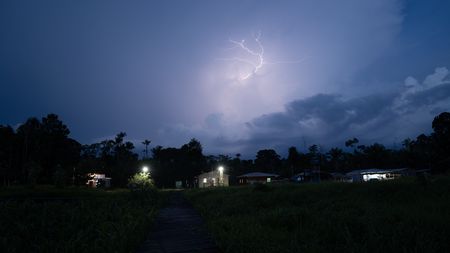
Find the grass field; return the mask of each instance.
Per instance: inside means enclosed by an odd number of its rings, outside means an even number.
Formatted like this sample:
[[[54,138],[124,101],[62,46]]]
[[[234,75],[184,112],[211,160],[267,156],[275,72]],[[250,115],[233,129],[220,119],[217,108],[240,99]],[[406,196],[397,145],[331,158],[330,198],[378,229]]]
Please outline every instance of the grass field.
[[[148,232],[152,221],[162,200],[159,193],[144,196],[137,196],[127,190],[120,190],[106,191],[94,189],[78,188],[57,189],[53,187],[39,187],[32,189],[19,187],[15,188],[0,189],[0,252],[133,252],[141,243]]]
[[[412,179],[386,182],[359,183],[332,183],[293,185],[284,185],[264,187],[236,187],[213,189],[202,189],[186,191],[186,195],[205,218],[220,248],[225,252],[434,252],[450,252],[450,179],[440,178],[426,184],[420,183]]]

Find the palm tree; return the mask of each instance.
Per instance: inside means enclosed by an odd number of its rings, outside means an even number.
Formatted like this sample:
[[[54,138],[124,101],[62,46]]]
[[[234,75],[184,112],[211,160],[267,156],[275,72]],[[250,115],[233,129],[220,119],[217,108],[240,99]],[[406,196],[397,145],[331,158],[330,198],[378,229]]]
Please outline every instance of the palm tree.
[[[148,146],[151,142],[152,141],[146,139],[141,143],[145,145],[145,158],[148,158]]]

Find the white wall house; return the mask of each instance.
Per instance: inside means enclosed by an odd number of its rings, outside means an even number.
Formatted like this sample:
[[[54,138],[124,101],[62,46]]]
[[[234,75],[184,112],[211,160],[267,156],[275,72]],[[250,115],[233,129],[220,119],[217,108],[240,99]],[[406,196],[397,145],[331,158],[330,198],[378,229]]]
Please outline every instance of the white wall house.
[[[213,171],[204,173],[203,173],[197,176],[198,183],[198,187],[201,188],[211,187],[224,186],[229,186],[229,175],[223,173],[216,170]]]
[[[348,180],[346,181],[353,182],[360,182],[375,181],[390,180],[398,178],[402,176],[410,174],[409,173],[409,169],[405,168],[401,168],[399,169],[370,169],[356,170],[346,173],[346,177]]]
[[[111,178],[105,176],[105,174],[89,173],[88,176],[89,180],[85,183],[90,187],[96,188],[101,186],[102,187],[107,188],[111,187]]]

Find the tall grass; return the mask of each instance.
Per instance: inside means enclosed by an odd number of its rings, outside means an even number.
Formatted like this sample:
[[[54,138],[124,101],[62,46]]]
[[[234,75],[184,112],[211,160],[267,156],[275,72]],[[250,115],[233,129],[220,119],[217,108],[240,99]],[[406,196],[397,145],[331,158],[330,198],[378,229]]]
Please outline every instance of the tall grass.
[[[424,185],[412,180],[406,180],[357,184],[345,184],[333,183],[302,185],[286,185],[263,187],[236,187],[187,191],[186,195],[200,211],[205,218],[223,252],[450,252],[450,180],[446,178]]]
[[[151,223],[157,211],[160,199],[157,194],[153,194],[151,198],[142,199],[141,196],[136,196],[127,190],[105,191],[98,190],[78,189],[74,188],[70,189],[57,190],[49,188],[31,189],[8,189],[0,194],[0,252],[130,252],[135,251],[142,241],[150,228]]]

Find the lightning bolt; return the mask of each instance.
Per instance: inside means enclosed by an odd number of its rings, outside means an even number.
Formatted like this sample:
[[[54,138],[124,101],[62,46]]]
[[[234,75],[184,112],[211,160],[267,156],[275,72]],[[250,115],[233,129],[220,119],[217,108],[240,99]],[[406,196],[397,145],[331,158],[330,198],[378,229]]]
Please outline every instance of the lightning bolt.
[[[234,44],[236,48],[237,47],[240,48],[249,54],[258,57],[256,62],[257,63],[246,60],[238,58],[237,60],[243,62],[250,64],[253,68],[252,72],[251,72],[240,79],[244,80],[248,79],[255,74],[262,68],[265,63],[264,58],[264,48],[260,40],[261,35],[260,31],[255,37],[254,35],[254,39],[260,50],[256,51],[251,49],[245,44],[245,40],[241,40],[240,42],[233,40],[229,39],[230,43]]]
[[[254,42],[257,44],[256,48],[252,48],[247,45],[245,40],[238,41],[230,39],[229,40],[234,46],[228,49],[237,49],[241,50],[250,56],[257,58],[252,61],[248,59],[238,57],[228,58],[221,58],[215,60],[227,61],[240,62],[251,66],[252,70],[251,72],[240,78],[240,80],[246,80],[250,78],[256,74],[264,65],[269,64],[295,64],[303,62],[307,58],[303,58],[299,60],[293,61],[285,61],[269,62],[264,59],[264,55],[265,51],[263,46],[261,42],[261,32],[259,32],[255,35],[253,35]]]

